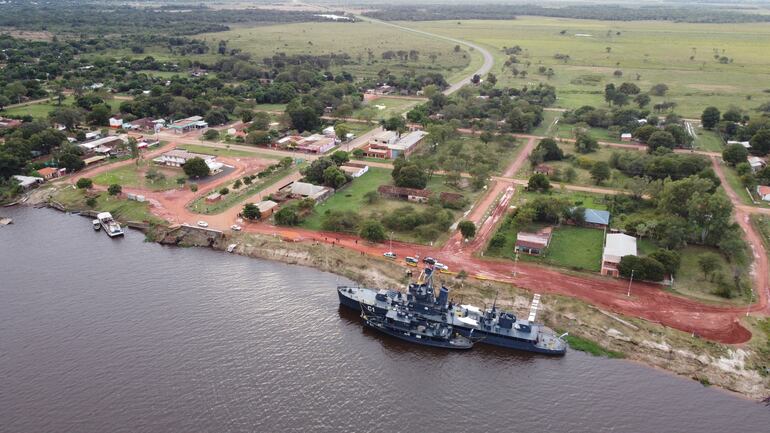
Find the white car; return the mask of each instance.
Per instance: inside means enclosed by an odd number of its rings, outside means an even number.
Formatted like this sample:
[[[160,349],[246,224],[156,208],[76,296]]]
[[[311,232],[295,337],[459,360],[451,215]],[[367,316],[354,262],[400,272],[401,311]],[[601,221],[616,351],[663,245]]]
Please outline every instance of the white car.
[[[441,272],[448,272],[449,268],[445,265],[439,262],[437,262],[434,264],[434,268],[439,270]]]
[[[395,259],[397,257],[396,254],[390,251],[384,253],[383,256],[391,259]]]
[[[242,229],[243,228],[239,225],[235,224],[230,227],[232,231],[241,231]]]
[[[200,227],[208,227],[209,224],[206,222],[202,220],[200,221],[198,221],[197,224]]]

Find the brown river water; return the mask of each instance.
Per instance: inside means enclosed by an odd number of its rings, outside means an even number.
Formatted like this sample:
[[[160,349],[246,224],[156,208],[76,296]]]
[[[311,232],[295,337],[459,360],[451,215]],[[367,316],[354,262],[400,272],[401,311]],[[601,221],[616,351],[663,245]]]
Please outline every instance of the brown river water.
[[[573,350],[560,359],[479,346],[468,352],[449,352],[414,346],[363,329],[355,312],[339,309],[334,286],[350,281],[317,270],[242,257],[204,249],[167,247],[145,242],[142,233],[130,230],[124,239],[109,239],[103,232],[94,232],[88,219],[51,210],[0,209],[16,223],[0,228],[0,432],[27,433],[60,432],[424,432],[514,431],[519,432],[699,432],[770,432],[770,407],[632,362],[597,358]]]

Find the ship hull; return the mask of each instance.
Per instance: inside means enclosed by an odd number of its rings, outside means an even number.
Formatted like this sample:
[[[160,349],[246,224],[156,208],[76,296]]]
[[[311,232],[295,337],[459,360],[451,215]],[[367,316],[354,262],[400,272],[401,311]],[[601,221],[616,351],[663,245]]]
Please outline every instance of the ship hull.
[[[455,324],[454,328],[456,332],[479,343],[492,345],[505,348],[542,354],[553,356],[563,356],[566,352],[566,346],[560,349],[549,349],[545,347],[540,347],[529,341],[523,341],[498,334],[488,333],[475,328],[467,327]],[[387,309],[373,305],[363,304],[343,288],[338,288],[338,294],[341,305],[356,311],[364,311],[379,315],[386,315]]]
[[[383,326],[379,326],[365,319],[365,324],[368,328],[373,329],[395,338],[408,342],[424,346],[446,349],[461,350],[467,350],[472,348],[473,343],[469,342],[465,343],[454,343],[450,341],[434,340],[429,338],[421,337],[402,331]]]
[[[492,345],[505,348],[531,352],[555,356],[563,356],[566,352],[566,347],[563,349],[550,349],[543,347],[539,347],[529,341],[523,341],[508,337],[485,332],[474,328],[469,328],[455,325],[455,331],[464,336],[472,339],[478,343]]]

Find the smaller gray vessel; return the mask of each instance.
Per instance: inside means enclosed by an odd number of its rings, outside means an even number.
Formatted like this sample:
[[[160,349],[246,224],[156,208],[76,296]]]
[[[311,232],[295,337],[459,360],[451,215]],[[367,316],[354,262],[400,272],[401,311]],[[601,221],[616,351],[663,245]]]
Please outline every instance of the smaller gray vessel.
[[[449,349],[469,349],[473,347],[473,343],[470,339],[455,333],[452,326],[444,323],[431,322],[420,316],[415,314],[404,306],[397,306],[387,312],[384,316],[368,313],[362,310],[361,316],[366,326],[402,340],[426,346]]]

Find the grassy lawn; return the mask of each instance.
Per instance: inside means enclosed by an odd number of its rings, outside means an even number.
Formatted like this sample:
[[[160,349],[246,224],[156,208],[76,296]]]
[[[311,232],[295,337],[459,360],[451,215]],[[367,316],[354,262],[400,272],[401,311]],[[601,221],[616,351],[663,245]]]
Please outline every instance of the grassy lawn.
[[[417,209],[423,209],[429,205],[381,198],[375,203],[369,205],[363,196],[370,191],[376,191],[380,185],[392,184],[391,170],[382,168],[370,167],[368,172],[362,176],[353,180],[346,188],[338,191],[326,201],[317,205],[312,213],[302,222],[301,227],[313,230],[321,230],[325,212],[330,211],[349,211],[357,213],[362,219],[371,218],[378,218],[400,207],[411,206]],[[395,231],[392,239],[407,242],[432,242],[440,241],[442,237],[435,239],[416,239],[413,232],[401,232]],[[440,176],[433,176],[426,187],[437,193],[444,191],[458,191],[444,184],[444,178]],[[472,203],[477,197],[479,193],[475,192],[461,191],[464,196]],[[454,211],[456,218],[460,215],[461,211]]]
[[[220,213],[240,203],[275,183],[297,169],[297,167],[288,167],[290,168],[280,169],[261,179],[255,179],[251,185],[245,185],[238,189],[234,189],[231,183],[229,186],[230,192],[224,196],[220,201],[213,203],[207,203],[204,195],[198,198],[188,205],[189,209],[201,214],[211,215]]]
[[[563,226],[554,230],[551,242],[544,257],[540,258],[544,263],[566,268],[596,272],[600,270],[603,242],[603,230],[590,228]]]
[[[253,106],[253,110],[256,111],[281,112],[285,111],[286,104],[269,104],[257,104]]]
[[[376,99],[365,102],[363,107],[352,112],[350,117],[358,119],[364,119],[363,113],[365,112],[367,108],[371,108],[374,113],[373,120],[384,119],[395,115],[399,115],[409,110],[421,101],[403,99],[397,98],[381,97]]]
[[[580,206],[600,210],[608,210],[603,195],[584,192],[572,191],[553,189],[547,194],[526,191],[522,188],[517,188],[516,192],[513,199],[513,204],[519,205],[538,196],[546,196],[554,198],[563,198],[568,200],[576,206]]]
[[[583,105],[603,106],[603,87],[609,83],[635,82],[644,92],[657,83],[665,83],[671,88],[665,97],[654,96],[650,106],[665,101],[677,102],[676,112],[686,117],[699,117],[705,106],[714,105],[723,111],[733,104],[753,112],[760,104],[769,100],[770,95],[763,93],[770,82],[770,57],[764,55],[770,48],[770,27],[763,24],[700,24],[659,21],[625,22],[518,16],[516,20],[462,20],[461,26],[455,21],[430,21],[404,24],[427,31],[472,41],[491,48],[496,61],[492,71],[498,76],[498,86],[514,85],[518,87],[539,82],[551,84],[557,88],[557,105],[566,108],[577,108]],[[504,64],[507,57],[501,49],[518,44],[523,49],[517,69],[529,71],[526,79],[516,78]],[[555,73],[550,79],[538,73],[538,66],[552,67]],[[713,58],[715,49],[733,61],[722,65]],[[567,62],[554,58],[555,54],[570,55]],[[615,70],[622,71],[622,77],[614,77]]]
[[[560,119],[562,113],[554,111],[543,111],[543,120],[539,126],[532,131],[532,135],[547,136],[553,136],[558,129],[558,122],[556,125],[553,123]]]
[[[370,124],[358,122],[342,122],[343,125],[348,129],[350,133],[352,133],[357,137],[358,137],[367,132],[375,128],[377,126],[374,124]]]
[[[177,72],[165,71],[145,70],[141,70],[137,73],[143,73],[152,76],[160,78],[169,79],[176,76],[183,77],[190,75],[186,72]]]
[[[755,205],[745,187],[742,183],[735,169],[725,164],[722,168],[729,186],[734,190],[742,202],[747,205]],[[767,207],[766,202],[758,201],[756,206],[763,207]]]
[[[494,140],[486,144],[481,141],[478,135],[470,135],[462,134],[454,137],[433,149],[427,139],[423,141],[416,152],[411,158],[419,158],[423,160],[435,161],[440,169],[449,171],[454,164],[450,164],[452,160],[459,159],[463,164],[461,171],[469,173],[473,166],[474,156],[478,156],[492,166],[492,174],[502,174],[521,148],[520,141],[508,135],[497,135]],[[494,155],[493,159],[488,157]]]
[[[123,221],[144,221],[159,224],[165,221],[151,214],[149,203],[146,202],[142,203],[109,196],[105,191],[101,193],[88,193],[97,196],[97,203],[93,210],[104,211],[110,212],[117,219]],[[87,196],[85,191],[68,187],[58,192],[54,197],[55,200],[61,203],[70,209],[77,210],[83,210],[90,209],[86,202]]]
[[[253,158],[257,157],[265,159],[278,159],[275,155],[263,153],[260,153],[256,147],[254,152],[235,149],[225,149],[200,145],[193,145],[187,144],[178,146],[178,148],[186,150],[190,152],[203,154],[238,158],[241,157],[248,157]]]
[[[11,108],[0,111],[3,115],[12,116],[22,116],[29,115],[35,118],[47,118],[48,114],[60,106],[58,105],[56,100],[49,100],[49,101],[33,104]],[[71,106],[74,102],[74,97],[68,95],[62,102],[61,106]],[[112,108],[117,108],[117,104],[110,104],[116,106]]]
[[[696,128],[696,138],[693,142],[693,146],[695,149],[707,151],[720,152],[724,149],[724,143],[717,133],[713,131],[707,130],[700,128]]]
[[[558,169],[562,175],[568,167],[572,167],[576,173],[574,180],[570,183],[575,185],[590,186],[597,186],[591,177],[589,169],[583,168],[577,163],[577,159],[584,159],[592,163],[600,161],[608,162],[611,156],[615,152],[636,152],[607,146],[600,146],[596,152],[585,154],[577,154],[574,149],[574,144],[570,142],[560,142],[559,146],[563,151],[565,156],[572,155],[575,159],[571,160],[567,159],[560,161],[547,161],[545,164]],[[599,186],[608,188],[621,189],[625,188],[626,183],[629,177],[618,170],[612,169],[610,179],[605,181]],[[517,178],[528,179],[533,173],[531,165],[526,162],[516,175]]]
[[[704,276],[698,264],[698,258],[705,253],[714,253],[719,259],[719,264],[717,267],[716,272],[724,275],[728,283],[732,284],[732,271],[730,266],[725,257],[715,248],[690,245],[679,251],[681,259],[681,265],[676,275],[672,289],[676,293],[710,302],[717,303],[731,302],[737,304],[746,304],[749,300],[749,293],[747,289],[741,296],[729,300],[714,294],[717,289],[717,284]]]
[[[319,55],[345,53],[350,55],[349,64],[342,66],[334,65],[330,68],[335,72],[343,69],[358,77],[375,77],[380,69],[387,69],[398,76],[409,69],[419,73],[430,71],[441,72],[447,77],[466,70],[471,71],[469,67],[477,56],[465,49],[454,53],[454,43],[433,37],[420,35],[377,23],[362,21],[353,23],[313,22],[255,26],[246,24],[232,25],[229,31],[196,35],[196,39],[202,39],[215,48],[219,40],[227,40],[229,48],[240,49],[258,59],[272,56],[278,53]],[[397,59],[387,60],[382,58],[382,52],[418,50],[420,59],[405,62]],[[435,60],[431,60],[431,55],[435,55]]]
[[[147,161],[141,161],[138,165],[132,164],[121,167],[105,172],[99,174],[92,179],[95,184],[107,186],[113,184],[118,184],[123,186],[147,189],[157,191],[173,189],[178,187],[177,178],[186,178],[182,170],[165,167],[154,167],[158,172],[163,174],[166,178],[152,181],[145,178],[145,174],[150,165]]]

